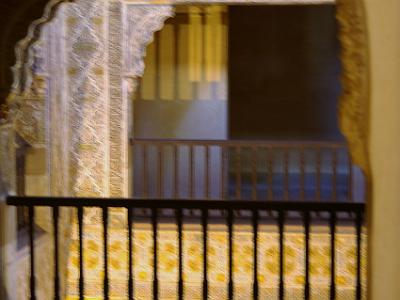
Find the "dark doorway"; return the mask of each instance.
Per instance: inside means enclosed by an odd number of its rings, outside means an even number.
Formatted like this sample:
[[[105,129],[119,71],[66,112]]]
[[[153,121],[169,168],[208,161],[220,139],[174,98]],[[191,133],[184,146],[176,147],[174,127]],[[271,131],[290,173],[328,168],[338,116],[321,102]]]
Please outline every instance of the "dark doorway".
[[[339,43],[336,36],[335,6],[331,5],[320,5],[318,6],[230,6],[229,11],[229,97],[230,101],[229,118],[229,136],[233,139],[341,139],[336,117],[337,103],[340,92],[340,76]]]

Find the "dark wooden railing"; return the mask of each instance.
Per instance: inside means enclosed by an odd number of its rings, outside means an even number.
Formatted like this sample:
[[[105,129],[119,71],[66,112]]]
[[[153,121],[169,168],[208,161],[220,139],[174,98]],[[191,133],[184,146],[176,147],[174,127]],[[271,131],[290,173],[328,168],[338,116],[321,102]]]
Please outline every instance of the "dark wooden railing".
[[[354,195],[354,191],[363,190],[363,184],[353,173],[354,166],[351,161],[346,144],[339,142],[313,142],[301,141],[297,142],[279,141],[201,140],[170,140],[134,139],[131,143],[133,147],[133,193],[134,197],[149,198],[224,199],[279,200],[287,200],[298,199],[302,201],[337,201],[344,202],[363,201],[362,196]]]
[[[177,225],[178,237],[178,299],[183,299],[185,282],[183,276],[183,249],[182,244],[184,219],[201,224],[203,239],[203,278],[202,291],[203,299],[207,299],[209,295],[208,274],[208,250],[207,246],[211,238],[208,227],[211,216],[210,211],[224,211],[219,221],[227,224],[228,232],[228,293],[229,299],[235,299],[235,284],[233,274],[233,227],[238,218],[250,218],[253,235],[253,299],[259,299],[260,286],[258,276],[259,264],[258,259],[259,224],[266,221],[276,223],[279,229],[279,300],[283,300],[285,296],[284,255],[284,228],[287,222],[295,220],[301,224],[304,230],[305,241],[304,250],[305,259],[304,274],[304,299],[310,299],[310,225],[316,218],[325,218],[329,225],[330,243],[330,272],[331,279],[330,288],[330,300],[336,299],[335,270],[340,267],[337,263],[335,254],[336,250],[335,238],[337,225],[343,220],[355,228],[356,252],[356,271],[354,281],[355,290],[354,299],[361,299],[362,284],[361,277],[361,236],[364,212],[364,204],[360,203],[315,202],[234,200],[230,201],[217,200],[157,199],[122,199],[78,198],[12,197],[8,197],[7,204],[15,206],[25,206],[29,208],[30,264],[30,291],[31,299],[36,299],[35,260],[34,237],[34,217],[35,207],[44,206],[53,208],[55,273],[54,280],[55,294],[53,299],[60,300],[59,252],[59,237],[58,233],[59,207],[77,207],[79,246],[79,264],[80,268],[79,287],[79,299],[84,299],[85,292],[83,232],[84,228],[84,208],[89,207],[102,208],[103,237],[104,249],[107,249],[108,233],[109,224],[108,211],[111,207],[123,208],[127,210],[128,243],[127,248],[129,255],[128,277],[129,286],[127,290],[129,300],[134,298],[134,272],[135,263],[132,256],[133,232],[132,226],[134,219],[133,209],[147,209],[151,211],[150,219],[153,236],[153,290],[152,299],[159,299],[159,293],[158,258],[160,254],[157,246],[158,240],[159,224],[166,221],[159,215],[164,210],[172,210]],[[108,252],[104,250],[104,299],[109,299],[109,284]],[[200,218],[194,219],[192,215],[184,213],[187,209],[200,211]],[[235,214],[236,211],[248,212],[245,214]]]

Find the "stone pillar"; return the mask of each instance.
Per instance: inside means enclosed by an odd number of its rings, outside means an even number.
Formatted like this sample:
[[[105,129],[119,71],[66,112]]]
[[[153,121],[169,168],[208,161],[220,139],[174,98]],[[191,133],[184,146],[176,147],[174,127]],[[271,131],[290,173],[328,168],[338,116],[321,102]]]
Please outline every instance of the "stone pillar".
[[[372,200],[370,204],[370,261],[370,300],[395,300],[400,299],[400,216],[400,157],[399,153],[400,145],[400,26],[400,0],[365,0],[370,49],[371,77],[371,114],[370,153],[372,172]]]
[[[74,195],[82,196],[108,197],[109,193],[109,149],[109,130],[108,125],[109,113],[107,53],[108,40],[107,35],[107,13],[108,1],[79,0],[68,7],[66,14],[66,67],[67,73],[66,88],[68,92],[67,105],[67,137],[68,145],[70,185]]]

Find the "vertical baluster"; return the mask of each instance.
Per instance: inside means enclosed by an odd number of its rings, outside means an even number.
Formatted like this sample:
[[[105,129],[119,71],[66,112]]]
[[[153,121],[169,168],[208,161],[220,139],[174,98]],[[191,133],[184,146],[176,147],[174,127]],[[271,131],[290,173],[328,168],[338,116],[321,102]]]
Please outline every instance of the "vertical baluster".
[[[54,299],[56,300],[60,299],[60,295],[59,290],[60,290],[59,269],[59,232],[58,228],[59,224],[59,207],[55,206],[54,208],[53,206],[53,221],[54,243],[54,274]]]
[[[139,170],[140,172],[140,162],[141,158],[140,154],[138,150],[138,145],[134,138],[129,138],[129,145],[131,146],[132,152],[132,162],[130,162],[132,169],[130,176],[131,179],[132,177],[132,187],[131,192],[133,197],[140,196],[143,194],[141,193],[139,194],[142,184],[140,177]]]
[[[22,229],[27,224],[27,220],[26,216],[27,216],[26,212],[25,207],[17,207],[17,223],[18,221],[17,228],[18,230]],[[28,218],[29,220],[29,217]]]
[[[267,171],[268,196],[268,200],[273,200],[274,197],[273,192],[273,161],[274,157],[273,153],[273,149],[269,147],[267,150],[268,151],[267,160],[267,165],[268,173]]]
[[[286,148],[284,150],[284,198],[287,202],[289,199],[289,161],[290,157],[289,150],[290,149]]]
[[[253,298],[254,300],[258,300],[259,294],[258,270],[258,228],[259,224],[258,219],[259,217],[258,210],[255,209],[252,214],[253,228],[253,264],[254,268],[253,279]]]
[[[347,154],[348,166],[348,170],[349,174],[348,175],[348,201],[351,202],[353,201],[353,167],[351,157],[349,151]]]
[[[35,211],[33,206],[29,206],[28,212],[29,222],[29,233],[30,253],[30,295],[31,293],[30,298],[32,300],[36,300],[36,296],[35,275],[35,261],[34,240],[34,225]]]
[[[278,217],[279,237],[279,299],[282,300],[284,299],[284,226],[285,216],[283,211],[278,211]]]
[[[138,100],[143,100],[143,79],[144,78],[140,77],[136,79],[138,80],[137,83],[137,88],[135,93],[134,94],[135,98],[136,96],[135,100],[140,101]]]
[[[221,158],[221,162],[220,187],[220,197],[221,199],[225,199],[226,198],[225,191],[225,183],[226,178],[225,176],[227,160],[227,152],[224,144],[220,146],[221,152],[220,156]]]
[[[333,201],[337,201],[337,150],[338,149],[334,148],[332,150],[332,199]]]
[[[236,146],[236,199],[241,199],[241,159],[241,148],[240,146]]]
[[[174,195],[175,199],[178,199],[179,197],[179,170],[178,149],[178,145],[175,144],[174,147]]]
[[[158,251],[157,247],[158,243],[158,211],[155,207],[152,210],[152,221],[153,241],[153,300],[158,300]]]
[[[205,145],[205,169],[204,173],[205,189],[205,199],[209,199],[209,146],[207,145]]]
[[[158,174],[157,178],[158,184],[158,195],[159,199],[163,198],[164,191],[163,180],[164,175],[163,172],[163,145],[161,144],[162,145],[158,145]]]
[[[316,152],[316,197],[317,201],[320,201],[321,199],[321,150],[317,145]]]
[[[189,185],[190,199],[193,199],[194,197],[194,193],[195,189],[194,185],[195,185],[194,164],[194,152],[193,145],[189,145]]]
[[[336,258],[335,244],[336,226],[336,213],[334,212],[330,212],[330,243],[331,255],[330,268],[331,272],[330,293],[330,300],[334,300],[336,297],[336,285],[335,281],[336,273],[335,267],[336,263],[335,264]]]
[[[83,207],[81,206],[79,207],[78,208],[78,224],[79,244],[79,298],[80,300],[84,300],[84,257],[83,236]]]
[[[26,174],[25,168],[26,170],[26,157],[25,153],[26,149],[25,146],[16,149],[16,177],[17,175],[16,182],[17,194],[21,196],[26,196],[25,190],[26,186],[25,174]],[[17,212],[17,230],[21,229],[26,226],[29,222],[29,208],[24,206],[20,206],[16,208]]]
[[[104,268],[103,289],[104,295],[104,299],[107,300],[109,299],[109,284],[108,263],[108,208],[103,206],[102,210],[102,214],[103,220],[102,218],[103,224],[103,252]]]
[[[255,200],[257,199],[257,156],[258,152],[257,151],[257,147],[254,146],[252,149],[253,154],[252,157],[252,199]]]
[[[304,298],[305,300],[309,300],[310,298],[310,249],[309,245],[310,241],[310,213],[311,212],[307,211],[304,214],[304,221],[305,241],[305,281],[304,294]]]
[[[208,210],[203,208],[202,213],[202,226],[203,246],[203,273],[204,271],[203,278],[203,300],[207,300],[208,298]]]
[[[362,296],[362,292],[361,273],[361,239],[362,227],[363,217],[361,212],[357,212],[356,219],[356,298],[357,300],[361,300]]]
[[[305,150],[302,146],[300,149],[300,196],[301,200],[305,201]]]
[[[132,246],[133,240],[132,233],[133,213],[133,209],[128,207],[127,209],[128,213],[128,265],[129,263],[128,270],[129,274],[128,285],[128,292],[129,300],[133,300],[134,298],[134,292],[133,287],[134,289],[133,274],[133,257],[132,259],[133,251],[133,244]]]
[[[233,211],[232,209],[228,209],[228,238],[228,243],[229,263],[229,272],[228,293],[228,299],[233,299],[234,292],[233,273]]]
[[[142,146],[143,164],[143,197],[146,198],[148,197],[148,158],[147,148],[148,150],[147,144],[143,144]]]
[[[179,300],[183,300],[184,292],[184,288],[183,290],[184,285],[183,280],[183,222],[182,209],[178,209],[176,213],[177,213],[177,217],[178,235],[178,274],[179,278],[178,285],[178,298]]]

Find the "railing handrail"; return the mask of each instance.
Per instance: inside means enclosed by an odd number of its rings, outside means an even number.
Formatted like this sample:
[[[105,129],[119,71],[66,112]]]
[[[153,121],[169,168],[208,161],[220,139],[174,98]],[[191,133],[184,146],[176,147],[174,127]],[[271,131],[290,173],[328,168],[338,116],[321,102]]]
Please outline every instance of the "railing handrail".
[[[14,206],[42,206],[55,207],[59,206],[72,207],[114,207],[137,208],[192,209],[216,209],[249,210],[265,210],[288,211],[320,211],[343,212],[364,212],[365,208],[365,203],[341,202],[322,202],[300,201],[271,201],[249,200],[209,200],[187,199],[154,199],[132,198],[95,198],[73,197],[52,197],[30,196],[7,196],[7,204]]]
[[[315,140],[306,140],[302,141],[298,140],[289,140],[291,141],[283,140],[244,140],[228,139],[224,140],[218,139],[219,140],[199,139],[186,139],[173,139],[169,138],[165,139],[134,138],[133,138],[130,138],[130,145],[139,144],[153,144],[157,145],[162,144],[173,144],[196,145],[202,146],[206,145],[225,146],[242,146],[249,147],[253,146],[276,147],[293,147],[297,148],[308,147],[321,147],[342,148],[347,147],[347,143],[345,141],[323,140],[319,141]]]

